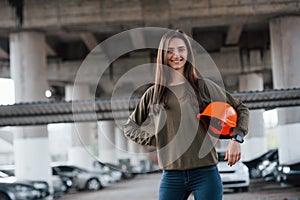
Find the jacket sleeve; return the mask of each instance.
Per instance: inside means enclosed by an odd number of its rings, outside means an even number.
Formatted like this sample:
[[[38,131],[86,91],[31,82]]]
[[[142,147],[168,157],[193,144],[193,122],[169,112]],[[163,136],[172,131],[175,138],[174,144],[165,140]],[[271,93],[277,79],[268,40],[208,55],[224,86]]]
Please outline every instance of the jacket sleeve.
[[[212,101],[225,101],[231,105],[233,107],[234,107],[238,114],[237,125],[234,129],[234,133],[243,136],[243,137],[247,135],[248,131],[249,111],[249,110],[245,104],[239,99],[235,98],[228,92],[213,82],[208,80],[205,80],[206,85]]]
[[[239,99],[233,97],[230,93],[226,92],[227,99],[227,103],[231,104],[236,110],[238,114],[237,125],[235,129],[234,128],[234,133],[243,136],[243,137],[247,135],[248,131],[249,114],[249,110],[245,104]]]
[[[137,105],[135,109],[132,113],[124,126],[123,125],[124,134],[126,137],[139,144],[144,145],[154,146],[156,145],[156,141],[155,134],[150,133],[145,130],[142,129],[142,125],[143,123],[147,118],[149,113],[151,100],[152,98],[153,91],[153,87],[150,87],[144,94]]]

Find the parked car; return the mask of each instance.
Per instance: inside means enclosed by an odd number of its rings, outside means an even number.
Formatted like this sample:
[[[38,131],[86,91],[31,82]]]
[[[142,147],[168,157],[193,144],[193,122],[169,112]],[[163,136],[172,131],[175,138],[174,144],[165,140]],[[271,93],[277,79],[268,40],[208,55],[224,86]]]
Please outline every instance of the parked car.
[[[265,181],[274,181],[276,180],[277,168],[278,164],[278,160],[273,160],[275,161],[268,162],[268,166],[267,164],[266,167],[261,171],[262,177],[264,180]]]
[[[63,182],[61,178],[57,175],[52,175],[52,181],[53,187],[53,191],[51,191],[51,195],[52,194],[54,198],[56,198],[60,197],[68,191],[66,190],[68,190],[66,186]]]
[[[56,166],[53,166],[59,173],[68,175],[75,176],[78,178],[78,184],[75,189],[82,190],[98,190],[113,183],[114,181],[112,177],[108,174],[106,173],[102,173],[92,172],[85,169],[80,168],[80,167],[69,165],[60,165]]]
[[[300,162],[299,162],[297,163],[296,163],[288,165],[278,165],[277,168],[276,179],[278,182],[290,184],[298,186],[300,186]]]
[[[59,197],[63,194],[67,192],[67,188],[64,184],[60,177],[56,175],[53,175],[51,178],[53,189],[50,189],[48,185],[49,184],[45,181],[38,181],[26,180],[32,182],[36,185],[36,186],[41,187],[45,182],[47,184],[47,193],[53,195],[54,198]],[[15,166],[13,165],[8,165],[4,166],[1,166],[0,168],[0,172],[2,172],[2,176],[4,174],[7,176],[14,177],[15,179]],[[38,183],[43,183],[43,184],[36,184]],[[41,192],[46,192],[44,191],[43,191]],[[1,178],[1,174],[0,176]],[[40,186],[38,185],[42,185]],[[45,188],[45,185],[44,186]]]
[[[240,191],[238,190],[244,191],[248,191],[250,182],[249,177],[249,171],[246,165],[244,164],[240,161],[238,162],[234,165],[230,167],[227,162],[227,161],[224,160],[226,152],[224,151],[218,151],[218,159],[219,161],[218,166],[217,164],[221,177],[224,190],[225,189],[234,189],[235,192]]]
[[[133,172],[133,167],[130,162],[130,159],[120,159],[118,165],[113,164],[109,163],[105,163],[105,164],[98,161],[95,161],[94,166],[97,169],[103,172],[108,172],[113,177],[116,179],[132,179],[137,174]]]
[[[3,200],[22,200],[26,199],[31,200],[39,199],[41,198],[41,194],[39,190],[35,189],[31,184],[27,184],[14,182],[7,181],[7,179],[0,179],[0,199]]]
[[[277,162],[279,157],[278,156],[278,149],[275,149],[268,151],[268,153],[262,157],[262,158],[259,164],[258,163],[258,168],[261,172],[266,168],[272,163],[275,162]]]
[[[0,177],[2,177],[1,175],[4,175],[5,173],[5,176],[15,176],[15,172],[14,174],[15,167],[12,165],[8,165],[10,166],[1,166],[0,168],[0,172],[3,172],[1,173]]]
[[[250,178],[254,178],[253,179],[262,177],[262,170],[263,170],[271,163],[269,162],[273,161],[277,159],[274,159],[274,156],[278,155],[278,150],[276,149],[272,149],[270,150],[258,157],[249,161],[243,161],[244,164],[248,167],[249,171]]]
[[[31,200],[44,198],[48,196],[49,196],[49,187],[47,183],[48,182],[40,181],[36,181],[18,180],[14,177],[8,175],[2,172],[0,172],[0,199],[3,200],[22,200],[26,199]]]
[[[118,169],[118,166],[111,164],[107,163],[105,164],[98,161],[94,161],[93,165],[94,167],[95,172],[106,173],[107,173],[113,178],[114,182],[120,181],[122,178],[122,173],[120,169]]]
[[[130,179],[134,178],[136,174],[134,173],[133,172],[133,166],[131,164],[130,159],[119,159],[119,163],[118,167],[121,171],[122,173],[122,179]]]
[[[59,169],[58,171],[57,168],[52,167],[52,175],[55,176],[59,176],[66,188],[66,192],[68,192],[70,189],[75,188],[76,188],[78,184],[78,180],[77,176],[70,175],[65,173],[61,173]]]
[[[275,181],[276,179],[277,167],[279,160],[278,154],[278,150],[277,149],[275,150],[270,152],[270,153],[263,157],[263,158],[261,162],[258,166],[259,170],[260,170],[261,176],[265,181]]]

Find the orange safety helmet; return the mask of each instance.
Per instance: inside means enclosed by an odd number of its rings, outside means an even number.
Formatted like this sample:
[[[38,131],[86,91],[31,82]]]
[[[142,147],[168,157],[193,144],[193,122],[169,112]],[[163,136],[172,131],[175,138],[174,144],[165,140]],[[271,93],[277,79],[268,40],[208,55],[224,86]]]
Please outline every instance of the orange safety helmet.
[[[197,115],[197,118],[202,122],[204,126],[211,135],[221,139],[230,139],[233,135],[233,128],[236,127],[237,117],[237,113],[235,109],[229,104],[224,102],[212,102],[206,107],[202,113]]]

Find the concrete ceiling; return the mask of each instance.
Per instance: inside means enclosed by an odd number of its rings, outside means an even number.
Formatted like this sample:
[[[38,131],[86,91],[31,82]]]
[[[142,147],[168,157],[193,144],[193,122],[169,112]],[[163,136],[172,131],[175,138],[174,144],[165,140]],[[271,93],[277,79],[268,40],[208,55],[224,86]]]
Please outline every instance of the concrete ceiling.
[[[43,31],[46,36],[46,49],[49,63],[59,63],[67,68],[68,63],[81,62],[93,48],[106,39],[123,31],[133,28],[151,26],[170,28],[181,28],[189,34],[210,53],[216,53],[227,47],[237,47],[241,55],[248,54],[252,50],[257,50],[263,52],[270,49],[269,26],[268,22],[270,18],[283,15],[293,15],[299,13],[300,7],[300,2],[296,0],[281,1],[271,0],[254,1],[250,0],[239,1],[217,0],[188,1],[182,0],[170,0],[164,1],[142,0],[125,1],[113,0],[78,0],[58,1],[24,0],[22,27],[15,9],[6,1],[0,1],[0,77],[9,77],[9,34],[14,31],[29,30]],[[59,78],[49,79],[51,85],[56,88],[58,96],[63,95],[64,84],[69,82],[63,74]],[[139,35],[131,35],[131,45],[138,45],[147,42]],[[266,85],[272,85],[270,71],[263,71]],[[227,85],[235,91],[237,87],[237,81]],[[149,50],[149,60],[155,60],[155,53]],[[224,79],[235,76],[241,71],[231,74],[224,74]],[[111,67],[108,73],[112,80],[115,72]],[[135,57],[134,52],[124,57]],[[101,88],[99,94],[106,89]]]

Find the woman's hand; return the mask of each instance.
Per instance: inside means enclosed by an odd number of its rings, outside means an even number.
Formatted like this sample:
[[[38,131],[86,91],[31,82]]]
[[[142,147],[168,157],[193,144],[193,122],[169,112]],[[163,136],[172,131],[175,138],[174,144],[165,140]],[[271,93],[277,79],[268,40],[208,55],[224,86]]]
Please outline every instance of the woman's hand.
[[[233,165],[240,160],[241,156],[241,147],[239,142],[232,140],[231,140],[227,148],[226,153],[224,160],[228,160],[228,165],[231,166]]]

